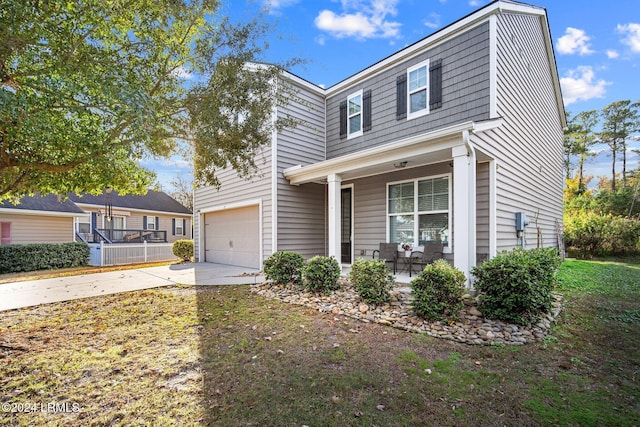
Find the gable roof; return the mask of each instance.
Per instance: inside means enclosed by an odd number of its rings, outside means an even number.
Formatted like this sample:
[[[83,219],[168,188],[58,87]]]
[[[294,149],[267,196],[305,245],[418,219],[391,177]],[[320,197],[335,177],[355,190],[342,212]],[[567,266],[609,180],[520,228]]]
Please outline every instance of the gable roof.
[[[188,209],[164,192],[149,190],[146,195],[126,195],[120,196],[114,191],[111,195],[110,200],[113,207],[125,208],[143,210],[167,212],[189,215],[193,214]],[[97,195],[85,194],[79,195],[73,194],[69,194],[69,198],[75,203],[99,206],[103,207],[107,200],[106,194]]]
[[[17,204],[13,204],[7,201],[0,202],[0,208],[5,209],[12,209],[29,211],[55,212],[77,214],[84,214],[85,212],[77,206],[70,199],[62,200],[56,195],[51,194],[44,196],[38,195],[22,197]]]

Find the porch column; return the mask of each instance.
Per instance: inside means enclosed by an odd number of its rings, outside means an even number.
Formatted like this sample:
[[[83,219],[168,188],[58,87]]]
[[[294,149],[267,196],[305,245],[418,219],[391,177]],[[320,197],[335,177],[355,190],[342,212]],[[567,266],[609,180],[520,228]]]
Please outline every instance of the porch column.
[[[342,177],[336,174],[327,175],[328,193],[328,255],[336,258],[342,268],[341,255],[341,185]]]
[[[453,243],[454,266],[463,272],[467,278],[467,287],[471,287],[471,268],[476,264],[476,204],[475,155],[465,144],[452,148],[453,162]]]

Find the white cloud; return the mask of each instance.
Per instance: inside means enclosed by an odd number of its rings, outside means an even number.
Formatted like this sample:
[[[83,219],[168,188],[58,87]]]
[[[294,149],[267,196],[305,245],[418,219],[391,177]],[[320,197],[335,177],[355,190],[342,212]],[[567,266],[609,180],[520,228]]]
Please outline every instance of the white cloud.
[[[477,7],[481,5],[481,1],[477,0],[470,0],[469,3],[469,5],[473,7]]]
[[[388,20],[387,17],[397,15],[396,5],[399,0],[370,0],[366,1],[356,0],[342,0],[343,13],[339,14],[329,10],[322,10],[314,20],[316,27],[329,33],[338,38],[353,37],[360,40],[370,38],[398,38],[401,23]]]
[[[185,80],[189,80],[192,79],[193,75],[191,71],[186,68],[182,66],[180,66],[175,69],[174,69],[172,74],[177,77]]]
[[[565,32],[565,35],[559,38],[556,44],[556,48],[560,54],[573,54],[577,53],[581,55],[587,55],[595,52],[590,49],[590,42],[589,44],[590,37],[586,35],[585,31],[576,28],[568,27]]]
[[[606,51],[607,57],[610,59],[615,59],[619,57],[621,55],[615,50],[611,50],[611,49]]]
[[[600,98],[604,97],[606,91],[605,86],[612,84],[602,79],[595,80],[595,74],[591,66],[581,66],[576,69],[568,71],[565,76],[560,79],[565,106],[567,106],[577,101],[585,101],[594,98]]]
[[[439,14],[435,13],[430,13],[429,16],[428,20],[424,20],[423,23],[426,27],[433,29],[440,27],[441,23],[440,19],[441,17]]]
[[[616,31],[626,36],[620,41],[630,47],[632,51],[636,53],[640,53],[640,24],[636,23],[631,23],[623,25],[617,25]]]

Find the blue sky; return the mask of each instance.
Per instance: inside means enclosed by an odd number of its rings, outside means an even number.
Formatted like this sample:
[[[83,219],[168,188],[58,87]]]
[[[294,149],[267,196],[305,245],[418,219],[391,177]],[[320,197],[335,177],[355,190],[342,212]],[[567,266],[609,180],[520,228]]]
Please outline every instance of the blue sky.
[[[268,10],[268,18],[277,24],[277,31],[270,39],[270,49],[265,61],[283,61],[292,57],[303,58],[307,63],[290,71],[306,80],[324,87],[329,87],[403,48],[423,38],[491,2],[489,1],[467,0],[237,0],[223,2],[222,11],[234,20],[246,20],[262,9]],[[566,109],[573,114],[592,109],[600,109],[613,101],[622,100],[640,101],[640,1],[618,0],[586,2],[582,0],[534,0],[527,3],[546,8],[549,20],[561,85]],[[166,190],[173,175],[188,175],[188,164],[179,160],[149,162],[146,166],[156,170]],[[595,175],[608,175],[611,161],[603,153],[590,161],[588,172]],[[638,166],[638,156],[631,156],[630,169]]]

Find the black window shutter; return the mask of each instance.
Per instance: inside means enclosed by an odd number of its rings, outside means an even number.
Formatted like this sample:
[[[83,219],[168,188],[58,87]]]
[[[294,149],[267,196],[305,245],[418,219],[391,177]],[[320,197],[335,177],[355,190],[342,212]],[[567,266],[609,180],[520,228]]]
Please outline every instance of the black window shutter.
[[[176,219],[174,219],[176,218],[172,219],[172,235],[176,235]]]
[[[363,132],[370,131],[372,128],[372,117],[371,94],[371,90],[368,90],[363,93]]]
[[[187,235],[186,230],[186,221],[184,218],[182,221],[182,225],[183,235],[185,236]]]
[[[91,221],[90,232],[93,232],[94,229],[98,228],[97,223],[97,214],[96,212],[92,212],[91,215]]]
[[[340,139],[343,139],[347,137],[347,101],[342,101],[340,104]]]
[[[442,59],[437,59],[439,60],[432,61],[429,68],[430,99],[429,104],[430,110],[437,109],[442,106]]]
[[[146,230],[147,228],[147,216],[143,216],[143,229]]]
[[[396,88],[396,119],[399,120],[406,118],[407,114],[407,77],[405,72],[397,77]]]
[[[156,216],[155,219],[155,230],[159,230],[159,217]]]

